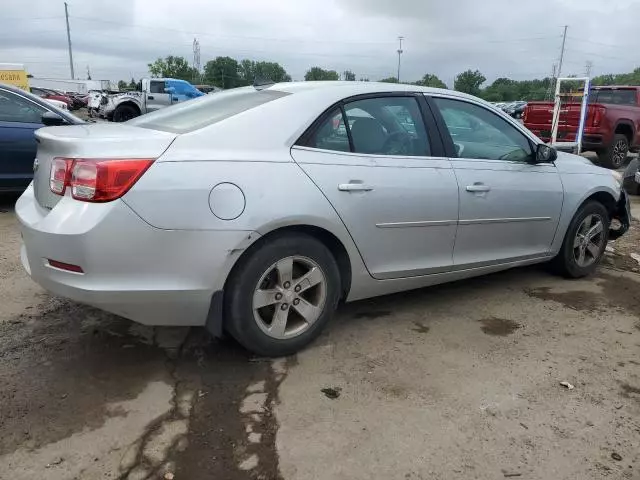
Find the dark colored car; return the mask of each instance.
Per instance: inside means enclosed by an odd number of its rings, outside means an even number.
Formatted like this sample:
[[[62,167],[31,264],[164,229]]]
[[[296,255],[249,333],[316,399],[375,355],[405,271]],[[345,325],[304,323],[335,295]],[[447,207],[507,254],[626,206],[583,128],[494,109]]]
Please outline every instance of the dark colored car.
[[[57,108],[36,96],[12,86],[0,84],[0,191],[5,192],[9,191],[19,192],[25,189],[32,180],[37,147],[34,131],[46,125],[80,124],[85,122],[66,111]]]

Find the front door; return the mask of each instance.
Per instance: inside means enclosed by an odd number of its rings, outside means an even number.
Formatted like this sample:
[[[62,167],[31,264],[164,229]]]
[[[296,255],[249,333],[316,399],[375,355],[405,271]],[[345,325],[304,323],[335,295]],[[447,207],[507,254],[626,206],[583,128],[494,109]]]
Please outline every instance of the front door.
[[[292,149],[294,159],[322,191],[336,210],[353,238],[370,273],[377,279],[407,277],[451,270],[458,211],[457,183],[449,160],[441,156],[441,144],[434,145],[435,123],[430,116],[426,126],[418,98],[410,95],[398,96],[370,96],[347,101],[323,116],[297,146]]]
[[[171,99],[172,95],[166,92],[167,85],[164,80],[150,80],[150,89],[147,95],[147,112],[151,112],[171,105],[172,103]]]
[[[454,145],[454,156],[451,160],[458,182],[460,201],[459,223],[454,252],[454,263],[456,268],[469,268],[545,256],[549,254],[559,220],[563,199],[563,188],[559,174],[553,164],[533,164],[534,146],[524,133],[508,121],[480,104],[460,99],[434,97],[433,101],[445,125],[443,129],[448,132]]]

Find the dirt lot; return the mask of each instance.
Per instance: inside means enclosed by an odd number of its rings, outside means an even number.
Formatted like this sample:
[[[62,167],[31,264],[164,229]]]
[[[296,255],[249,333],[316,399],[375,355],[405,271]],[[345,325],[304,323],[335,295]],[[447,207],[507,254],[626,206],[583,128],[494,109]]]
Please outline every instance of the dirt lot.
[[[551,276],[540,268],[519,269],[478,279],[343,306],[330,328],[312,347],[294,357],[275,361],[252,357],[231,342],[212,342],[201,329],[151,329],[47,294],[28,279],[19,264],[19,233],[9,197],[0,202],[0,479],[237,479],[546,479],[640,479],[640,276],[631,270],[640,266],[628,253],[640,252],[640,227],[619,241],[596,277],[572,282]]]

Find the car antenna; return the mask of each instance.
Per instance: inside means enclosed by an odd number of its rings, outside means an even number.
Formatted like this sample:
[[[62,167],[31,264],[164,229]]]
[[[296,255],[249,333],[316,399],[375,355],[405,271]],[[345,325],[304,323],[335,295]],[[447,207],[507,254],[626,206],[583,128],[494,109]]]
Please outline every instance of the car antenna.
[[[276,82],[266,77],[260,77],[256,76],[254,79],[253,86],[256,90],[261,90],[269,87],[270,86],[275,84]]]

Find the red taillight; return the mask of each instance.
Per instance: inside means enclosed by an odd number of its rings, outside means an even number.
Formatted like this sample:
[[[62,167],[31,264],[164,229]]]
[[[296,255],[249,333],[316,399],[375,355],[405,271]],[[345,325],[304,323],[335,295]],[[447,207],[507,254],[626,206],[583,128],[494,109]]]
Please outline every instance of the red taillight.
[[[92,202],[106,202],[114,200],[124,195],[153,163],[153,159],[68,159],[56,158],[52,164],[51,177],[51,191],[62,196],[67,186],[71,188],[74,199]],[[58,187],[62,173],[61,169],[63,163],[68,166],[64,176],[65,182],[62,188]]]
[[[50,177],[50,188],[53,193],[60,195],[64,195],[65,191],[70,179],[71,168],[73,161],[72,159],[62,158],[54,158],[51,166]]]
[[[595,127],[599,127],[606,111],[604,107],[596,107],[593,116],[592,126]]]

